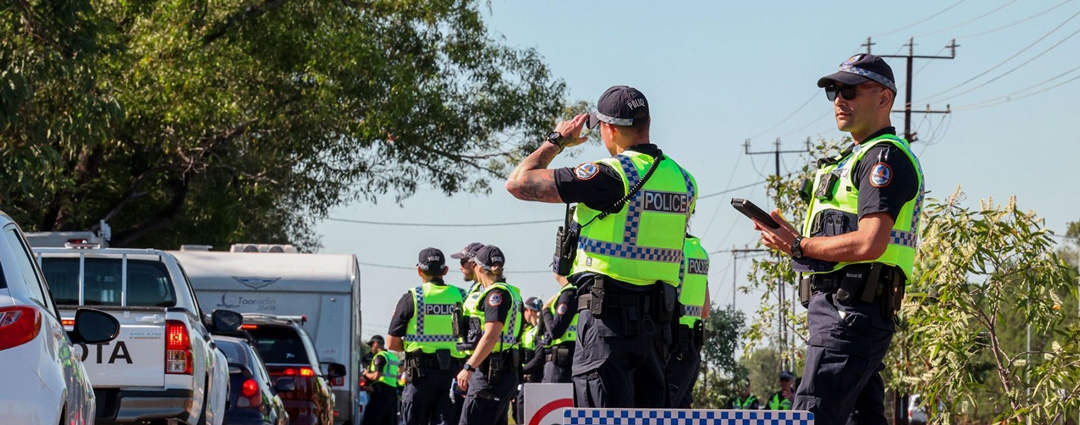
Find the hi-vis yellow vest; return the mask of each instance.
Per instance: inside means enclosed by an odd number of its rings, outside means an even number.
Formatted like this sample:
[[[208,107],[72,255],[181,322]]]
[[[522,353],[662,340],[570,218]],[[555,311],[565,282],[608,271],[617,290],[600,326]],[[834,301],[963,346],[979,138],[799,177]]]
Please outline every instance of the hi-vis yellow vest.
[[[562,335],[558,336],[552,335],[553,339],[544,345],[548,348],[568,342],[575,341],[578,321],[578,314],[577,306],[559,306],[555,303],[564,291],[576,291],[577,287],[571,284],[566,284],[548,301],[549,307],[549,311],[553,318],[559,317],[559,308],[564,309],[563,314],[574,314],[570,324]],[[549,330],[550,333],[555,330]]]
[[[392,387],[397,387],[398,385],[400,361],[394,353],[389,351],[381,351],[374,356],[369,370],[375,372],[380,372],[381,374],[378,381]],[[375,370],[375,359],[380,357],[385,359],[383,370]]]
[[[920,163],[911,151],[907,141],[892,135],[885,135],[861,143],[848,155],[839,159],[838,163],[824,166],[817,171],[813,187],[817,188],[824,177],[831,173],[838,175],[840,180],[831,191],[831,199],[825,200],[814,197],[810,200],[809,211],[804,222],[802,234],[814,236],[814,225],[822,213],[833,210],[858,216],[858,187],[855,183],[855,166],[874,145],[891,143],[901,150],[912,163],[917,175],[918,192],[915,198],[905,203],[896,219],[890,235],[888,247],[882,255],[873,260],[856,262],[842,262],[835,264],[831,270],[812,272],[807,274],[830,273],[851,264],[862,263],[882,263],[902,268],[909,282],[911,280],[919,233],[919,223],[922,204],[924,197],[924,179]],[[881,172],[892,172],[887,166]]]
[[[645,286],[661,281],[677,287],[683,255],[683,243],[687,222],[696,202],[697,186],[694,178],[671,159],[665,157],[648,181],[619,211],[585,226],[581,231],[576,257],[571,273],[594,272],[631,284]],[[652,156],[635,151],[627,150],[614,157],[596,161],[612,167],[624,182],[624,193],[628,193],[644,176],[655,160]],[[575,211],[575,222],[584,225],[601,213],[580,202]]]
[[[487,288],[478,291],[480,295],[476,298],[470,297],[465,301],[463,309],[464,316],[469,322],[471,334],[478,335],[476,341],[461,341],[468,344],[476,344],[482,337],[484,322],[484,311],[479,304],[488,302],[489,294],[491,290],[498,288],[505,290],[511,295],[511,299],[501,299],[497,301],[501,303],[507,302],[511,303],[509,311],[497,344],[493,348],[492,352],[498,352],[518,348],[519,344],[518,337],[521,331],[523,319],[521,310],[522,302],[518,288],[503,282],[496,282]]]
[[[456,346],[457,338],[453,335],[452,320],[452,307],[456,305],[460,306],[464,300],[464,292],[460,288],[450,285],[441,285],[428,282],[409,290],[413,300],[414,308],[414,315],[409,321],[406,333],[403,337],[405,352],[412,352],[419,351],[430,354],[442,349],[449,349],[453,357],[462,358],[466,355],[457,350]]]
[[[683,307],[683,314],[680,318],[680,324],[685,325],[693,329],[697,322],[702,320],[703,309],[710,307],[705,305],[708,273],[710,261],[707,252],[697,237],[687,236],[684,249],[685,255],[682,277],[682,282],[679,288],[679,300]]]

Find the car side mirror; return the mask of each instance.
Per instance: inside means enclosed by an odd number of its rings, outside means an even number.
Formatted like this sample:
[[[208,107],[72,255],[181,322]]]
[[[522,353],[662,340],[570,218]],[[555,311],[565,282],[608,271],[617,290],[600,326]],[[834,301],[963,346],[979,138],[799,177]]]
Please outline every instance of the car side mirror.
[[[330,379],[334,379],[346,376],[347,372],[345,365],[339,363],[329,362],[324,362],[321,364],[326,365],[327,374],[326,374]]]
[[[95,344],[104,343],[113,340],[118,336],[120,329],[120,325],[117,319],[111,315],[102,311],[88,308],[79,308],[76,312],[74,320],[73,330],[67,334],[73,343]]]
[[[275,383],[274,388],[277,393],[294,391],[296,388],[295,380],[291,378],[281,378]]]
[[[243,322],[243,317],[241,314],[228,310],[213,310],[211,317],[211,332],[232,332],[240,329]]]

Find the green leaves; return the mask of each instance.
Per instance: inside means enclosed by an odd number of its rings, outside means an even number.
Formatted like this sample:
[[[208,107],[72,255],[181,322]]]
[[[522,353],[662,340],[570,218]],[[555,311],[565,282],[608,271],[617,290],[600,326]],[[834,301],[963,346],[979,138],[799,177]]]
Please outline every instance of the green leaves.
[[[392,193],[397,202],[427,184],[448,193],[489,190],[488,180],[502,176],[508,159],[524,145],[535,143],[562,111],[565,85],[554,78],[535,51],[504,46],[487,32],[475,1],[404,2],[400,1],[172,0],[46,2],[38,0],[0,9],[0,69],[8,84],[0,84],[1,198],[6,210],[30,230],[88,229],[104,217],[114,228],[114,245],[174,246],[193,241],[221,246],[241,240],[294,242],[314,250],[318,242],[308,236],[312,222],[333,207],[358,198],[374,202]]]

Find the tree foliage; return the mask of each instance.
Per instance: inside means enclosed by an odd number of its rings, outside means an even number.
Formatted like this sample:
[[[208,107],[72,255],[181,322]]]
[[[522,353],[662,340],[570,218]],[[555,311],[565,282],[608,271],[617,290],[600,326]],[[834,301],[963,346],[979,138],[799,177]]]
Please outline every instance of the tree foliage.
[[[702,374],[693,390],[694,408],[726,408],[731,390],[731,376],[745,376],[745,373],[740,371],[735,356],[745,331],[745,316],[742,311],[726,308],[721,308],[713,305],[705,322],[705,342],[702,348]]]
[[[310,224],[333,207],[355,199],[375,200],[392,193],[398,201],[426,184],[448,193],[488,190],[488,179],[502,175],[523,144],[538,139],[561,111],[565,86],[552,77],[536,51],[505,46],[483,25],[478,1],[324,0],[205,0],[71,1],[15,0],[0,7],[0,186],[0,204],[29,231],[93,229],[104,219],[114,227],[113,245],[173,246],[188,241],[221,245],[238,241],[291,242],[315,248]]]

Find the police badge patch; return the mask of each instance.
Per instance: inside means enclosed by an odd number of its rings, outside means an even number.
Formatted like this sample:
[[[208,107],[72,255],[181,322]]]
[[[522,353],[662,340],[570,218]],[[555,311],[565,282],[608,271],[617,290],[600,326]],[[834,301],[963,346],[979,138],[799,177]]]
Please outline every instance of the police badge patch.
[[[487,301],[490,306],[495,307],[501,305],[502,301],[503,301],[501,295],[498,293],[491,293]]]
[[[891,182],[892,174],[891,168],[885,162],[876,163],[871,170],[869,178],[871,185],[875,187],[885,187]]]
[[[574,173],[575,177],[580,180],[588,180],[594,177],[599,171],[599,167],[594,163],[584,163],[574,168]]]
[[[566,303],[563,303],[559,304],[556,310],[558,315],[564,315],[567,311],[567,305]]]

